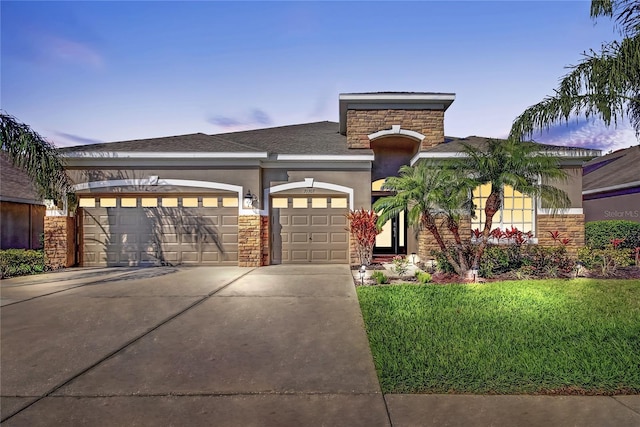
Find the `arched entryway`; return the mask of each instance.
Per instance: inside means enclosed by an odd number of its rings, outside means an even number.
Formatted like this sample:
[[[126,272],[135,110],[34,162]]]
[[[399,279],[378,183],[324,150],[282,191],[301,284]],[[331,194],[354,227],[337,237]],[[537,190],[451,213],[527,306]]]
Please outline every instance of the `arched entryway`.
[[[372,185],[371,190],[372,204],[380,198],[394,194],[382,187],[387,177],[397,176],[400,168],[404,165],[408,165],[419,149],[420,141],[419,137],[412,135],[401,135],[395,134],[384,134],[371,140],[371,148],[374,152],[375,159],[372,165]],[[408,229],[405,212],[401,212],[398,216],[393,218],[383,225],[382,232],[377,236],[374,248],[374,255],[403,255],[409,253],[412,238]]]

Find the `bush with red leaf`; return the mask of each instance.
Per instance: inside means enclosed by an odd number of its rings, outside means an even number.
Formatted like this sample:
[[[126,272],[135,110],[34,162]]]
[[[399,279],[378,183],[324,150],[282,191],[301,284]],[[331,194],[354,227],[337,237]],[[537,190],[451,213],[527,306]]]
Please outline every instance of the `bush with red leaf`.
[[[378,215],[373,211],[368,211],[364,209],[354,211],[351,211],[347,216],[349,226],[348,230],[356,246],[356,254],[361,265],[368,265],[371,263],[372,253],[376,238],[380,231],[377,226]]]

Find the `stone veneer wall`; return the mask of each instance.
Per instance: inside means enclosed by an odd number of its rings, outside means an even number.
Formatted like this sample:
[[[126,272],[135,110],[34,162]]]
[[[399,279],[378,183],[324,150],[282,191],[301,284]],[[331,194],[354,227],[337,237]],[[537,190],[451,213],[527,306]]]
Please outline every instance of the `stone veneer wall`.
[[[347,110],[347,143],[349,148],[370,148],[369,134],[383,130],[391,129],[392,125],[400,125],[401,129],[415,131],[425,136],[421,146],[421,151],[444,142],[444,111],[440,110]]]
[[[421,260],[431,260],[436,258],[430,253],[434,250],[439,251],[441,250],[431,232],[427,230],[422,230],[418,237],[418,255]],[[460,236],[463,241],[469,241],[471,237],[471,219],[467,217],[461,219],[459,232]],[[453,234],[444,226],[440,226],[439,229],[441,235],[447,246],[452,246],[454,241]]]
[[[262,260],[262,250],[261,221],[260,215],[240,215],[238,218],[238,267],[256,267],[261,266]]]
[[[568,254],[576,255],[579,248],[585,246],[584,214],[570,214],[542,215],[538,214],[537,219],[536,236],[538,239],[538,245],[551,246],[559,244],[553,240],[550,233],[558,230],[560,239],[566,238],[570,239],[569,243],[566,245]]]
[[[45,216],[44,221],[44,249],[47,266],[54,269],[65,267],[72,267],[75,263],[75,218],[64,216]]]
[[[270,265],[270,245],[269,216],[260,216],[261,230],[261,234],[262,254],[261,265],[263,266]]]

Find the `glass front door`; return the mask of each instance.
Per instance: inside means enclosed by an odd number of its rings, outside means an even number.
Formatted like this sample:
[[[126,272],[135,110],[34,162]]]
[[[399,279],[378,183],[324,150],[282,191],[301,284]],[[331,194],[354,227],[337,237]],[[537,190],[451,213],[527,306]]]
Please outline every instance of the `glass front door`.
[[[376,236],[376,240],[373,252],[376,254],[406,254],[406,232],[407,230],[405,216],[405,212],[400,212],[399,215],[391,219],[383,225],[381,233]]]

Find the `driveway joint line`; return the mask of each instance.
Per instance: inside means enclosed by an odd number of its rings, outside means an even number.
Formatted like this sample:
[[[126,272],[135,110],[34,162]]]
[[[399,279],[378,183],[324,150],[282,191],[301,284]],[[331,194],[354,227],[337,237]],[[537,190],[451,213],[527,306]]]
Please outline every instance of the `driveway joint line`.
[[[101,398],[117,398],[121,397],[125,398],[136,397],[222,397],[245,396],[327,396],[335,395],[336,396],[383,396],[382,392],[333,392],[329,391],[325,392],[319,391],[260,391],[248,392],[195,392],[191,393],[187,392],[181,393],[142,393],[120,394],[90,395],[51,395],[46,397],[53,398],[88,398],[92,399]]]
[[[240,279],[252,272],[256,269],[254,268],[234,278],[233,278],[217,289],[188,305],[188,306],[174,314],[137,336],[131,339],[117,349],[112,351],[87,367],[52,388],[24,407],[0,419],[0,423],[4,422],[27,409],[45,398],[50,396],[58,390],[74,381],[76,379],[113,357],[120,352],[149,334],[198,305],[204,302],[218,292],[223,290]]]
[[[105,279],[96,280],[86,283],[81,284],[45,294],[39,295],[33,297],[18,301],[8,303],[2,306],[3,308],[17,304],[30,301],[39,298],[52,295],[71,290],[101,282]],[[135,271],[130,271],[121,274],[109,277],[110,280],[118,278],[135,273]]]
[[[640,415],[640,412],[637,411],[633,408],[629,406],[623,402],[617,399],[616,400],[616,396],[610,396],[610,398],[611,398],[618,403],[631,411],[636,414]]]

